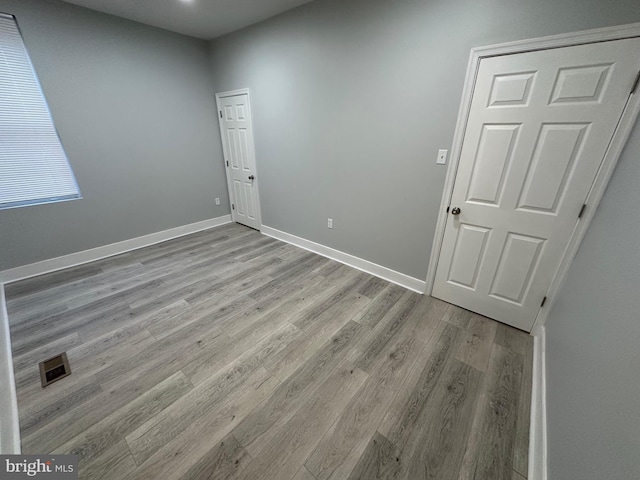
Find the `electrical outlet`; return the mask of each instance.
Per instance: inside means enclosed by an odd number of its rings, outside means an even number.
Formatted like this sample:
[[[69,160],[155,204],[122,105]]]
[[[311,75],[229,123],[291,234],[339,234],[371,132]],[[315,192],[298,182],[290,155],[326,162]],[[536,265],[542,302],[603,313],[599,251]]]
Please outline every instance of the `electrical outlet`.
[[[333,219],[329,218],[328,221],[328,228],[331,229],[333,228]]]
[[[438,151],[438,154],[436,163],[438,164],[442,164],[442,165],[446,164],[448,150],[447,150],[442,149]]]
[[[215,198],[215,205],[220,205],[220,198]]]

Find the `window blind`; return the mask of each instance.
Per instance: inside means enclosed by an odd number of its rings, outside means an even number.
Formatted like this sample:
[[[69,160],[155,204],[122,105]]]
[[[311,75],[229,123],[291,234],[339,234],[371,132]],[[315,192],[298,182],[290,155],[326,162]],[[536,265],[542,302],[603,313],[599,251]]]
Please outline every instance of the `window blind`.
[[[80,191],[55,127],[51,115],[16,22],[13,16],[0,14],[0,209],[81,198]]]

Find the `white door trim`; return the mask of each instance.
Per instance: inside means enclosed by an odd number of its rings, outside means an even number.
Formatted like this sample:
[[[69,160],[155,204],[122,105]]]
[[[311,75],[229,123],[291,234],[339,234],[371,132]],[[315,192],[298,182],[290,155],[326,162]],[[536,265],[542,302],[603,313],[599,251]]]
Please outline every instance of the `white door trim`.
[[[223,149],[223,160],[227,162],[227,154],[224,145],[224,131],[222,123],[220,120],[219,113],[221,110],[221,99],[234,96],[243,95],[247,95],[248,104],[251,115],[251,127],[253,134],[253,153],[255,173],[256,177],[260,178],[258,173],[257,158],[255,152],[255,131],[253,119],[253,110],[251,104],[251,96],[249,88],[243,88],[234,90],[216,93],[216,99],[218,123],[219,124],[221,144]],[[259,186],[260,182],[258,181],[255,186],[255,191],[257,198],[257,217],[259,220],[261,230],[262,227],[261,204],[259,190]],[[231,181],[230,170],[224,165],[227,180],[228,192],[230,204],[233,203],[231,191]],[[231,213],[232,221],[237,223],[236,212],[232,207]]]
[[[426,294],[432,294],[438,260],[442,245],[447,215],[446,211],[453,193],[453,189],[459,161],[479,65],[483,58],[607,41],[640,37],[640,23],[630,24],[538,38],[482,47],[473,48],[470,55],[450,157],[428,268],[426,283]],[[545,306],[540,309],[532,330],[545,322],[574,257],[590,223],[640,111],[640,90],[631,96],[625,108],[598,173],[587,198],[587,208],[576,226],[558,270],[549,289]]]

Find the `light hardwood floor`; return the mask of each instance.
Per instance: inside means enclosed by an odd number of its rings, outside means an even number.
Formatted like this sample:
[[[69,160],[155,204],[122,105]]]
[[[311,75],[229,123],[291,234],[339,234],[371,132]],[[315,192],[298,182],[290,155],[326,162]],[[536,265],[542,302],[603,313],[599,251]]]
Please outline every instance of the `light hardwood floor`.
[[[232,224],[79,267],[11,284],[6,288],[24,453],[77,453],[81,479],[248,479],[252,480],[399,479],[464,479],[509,480],[526,478],[533,341],[527,334],[438,300],[412,292],[333,261],[264,236],[254,230]],[[73,375],[41,389],[37,363],[64,350],[68,355]]]

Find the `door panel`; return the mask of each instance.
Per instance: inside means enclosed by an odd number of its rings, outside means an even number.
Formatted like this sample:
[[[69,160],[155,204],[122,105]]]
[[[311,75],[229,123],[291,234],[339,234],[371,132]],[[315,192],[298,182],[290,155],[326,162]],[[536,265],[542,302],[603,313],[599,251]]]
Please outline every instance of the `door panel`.
[[[612,64],[588,66],[565,68],[559,70],[554,89],[551,98],[551,104],[584,102],[591,102],[600,103],[602,98],[602,94],[605,90],[605,86],[612,71]]]
[[[242,162],[242,167],[243,171],[247,172],[251,172],[252,168],[249,164],[250,157],[248,152],[249,152],[248,142],[247,137],[248,137],[246,129],[239,129],[238,132],[239,137],[238,141],[240,148],[240,158]]]
[[[253,182],[249,181],[245,181],[243,184],[244,192],[244,196],[246,203],[246,217],[252,219],[256,218],[256,206],[254,200],[256,195],[254,191],[254,186]]]
[[[450,206],[462,209],[459,215],[448,215],[433,290],[434,296],[522,329],[530,330],[564,253],[578,219],[578,215],[591,187],[630,94],[630,89],[640,66],[640,42],[638,38],[486,58],[481,60],[470,109]]]
[[[526,72],[502,75],[495,75],[489,102],[487,107],[516,106],[520,106],[528,104],[532,84],[536,72]]]
[[[237,149],[236,130],[232,128],[227,128],[226,132],[227,134],[227,140],[229,159],[230,164],[232,168],[237,170],[239,167]]]
[[[246,209],[245,207],[246,203],[241,180],[235,179],[233,180],[234,188],[235,206],[235,210],[237,214],[243,217],[246,216]]]
[[[557,214],[558,205],[565,192],[566,187],[576,159],[582,148],[584,138],[589,126],[588,124],[543,124],[534,151],[533,158],[528,171],[518,205],[518,209],[527,210]]]
[[[229,193],[233,207],[232,212],[233,220],[256,229],[260,229],[261,224],[252,127],[248,94],[241,94],[224,97],[219,97],[218,101],[222,119],[220,119],[223,142],[223,147],[229,182]]]
[[[491,230],[485,228],[476,226],[462,224],[458,230],[456,244],[453,254],[449,274],[448,281],[471,290],[475,290],[477,282],[478,272],[483,259],[490,231]]]
[[[467,197],[467,201],[492,205],[498,205],[506,176],[506,172],[510,162],[520,125],[483,125],[480,142]]]
[[[521,305],[526,292],[529,288],[541,254],[545,241],[544,239],[509,233],[501,256],[493,283],[490,289],[490,295],[494,297]]]

